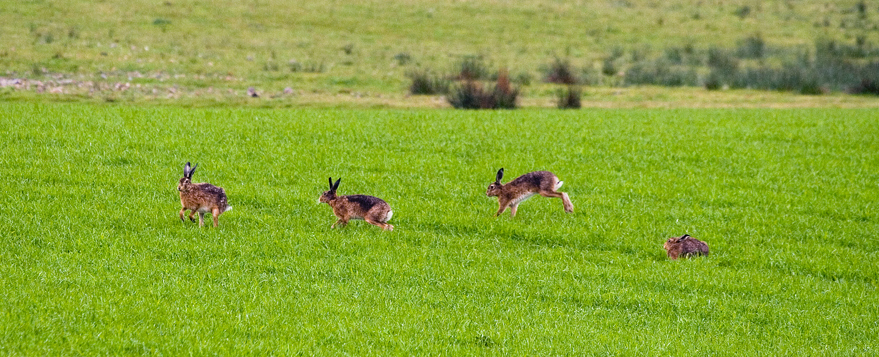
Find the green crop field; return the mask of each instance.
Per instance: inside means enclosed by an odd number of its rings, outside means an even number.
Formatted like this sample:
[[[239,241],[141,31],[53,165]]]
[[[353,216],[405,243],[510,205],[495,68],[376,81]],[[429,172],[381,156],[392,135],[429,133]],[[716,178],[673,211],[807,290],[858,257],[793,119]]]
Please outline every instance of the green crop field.
[[[0,355],[352,354],[357,355],[607,355],[876,355],[879,336],[877,296],[879,233],[879,122],[874,111],[829,109],[530,110],[499,111],[192,109],[70,104],[1,103],[0,230]],[[564,214],[560,200],[536,197],[520,205],[517,217],[493,217],[497,202],[483,194],[500,166],[512,177],[541,168],[558,174],[577,209]],[[224,186],[234,210],[221,215],[219,229],[179,221],[176,185],[186,161],[200,164],[193,180]],[[332,209],[316,202],[329,177],[341,177],[340,194],[372,194],[393,206],[395,231],[385,232],[360,220],[334,230]],[[710,244],[711,256],[670,262],[661,246],[664,239],[688,233]]]

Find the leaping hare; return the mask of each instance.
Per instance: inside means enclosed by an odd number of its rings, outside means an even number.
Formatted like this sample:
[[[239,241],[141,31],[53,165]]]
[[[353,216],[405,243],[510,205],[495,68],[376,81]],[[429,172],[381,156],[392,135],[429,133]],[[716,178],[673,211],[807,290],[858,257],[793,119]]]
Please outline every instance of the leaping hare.
[[[322,193],[319,199],[319,203],[326,203],[332,207],[334,215],[339,219],[330,228],[334,228],[338,225],[342,226],[347,225],[348,221],[352,219],[362,219],[371,224],[381,227],[385,230],[391,231],[394,227],[387,223],[391,218],[393,213],[389,205],[383,200],[376,197],[365,195],[351,195],[337,196],[336,191],[340,183],[340,178],[334,184],[330,176],[329,181],[330,186],[328,191]]]
[[[505,211],[507,207],[510,207],[511,217],[516,215],[518,205],[525,200],[536,194],[546,197],[556,197],[562,199],[565,211],[569,213],[573,212],[574,207],[566,193],[556,191],[562,186],[563,182],[559,180],[557,176],[548,171],[543,171],[531,172],[520,176],[507,184],[502,184],[501,181],[505,170],[502,168],[497,172],[496,181],[488,186],[486,193],[488,197],[497,196],[498,198],[499,208],[495,216],[498,216]]]
[[[207,212],[212,212],[214,228],[218,226],[218,216],[224,212],[233,209],[227,203],[227,197],[223,188],[212,185],[208,183],[192,183],[191,180],[198,164],[191,168],[188,161],[184,167],[184,175],[180,180],[178,186],[182,207],[179,213],[180,219],[185,222],[184,215],[186,210],[190,210],[189,217],[192,222],[195,222],[194,215],[197,211],[199,215],[199,226],[203,226],[204,214]]]

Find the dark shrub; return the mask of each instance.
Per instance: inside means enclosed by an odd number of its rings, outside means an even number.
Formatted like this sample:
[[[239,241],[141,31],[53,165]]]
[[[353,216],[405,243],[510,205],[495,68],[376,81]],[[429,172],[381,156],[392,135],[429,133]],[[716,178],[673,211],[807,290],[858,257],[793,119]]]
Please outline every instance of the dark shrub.
[[[517,106],[516,102],[519,94],[519,90],[512,87],[507,70],[500,70],[495,87],[492,94],[494,104],[493,109],[515,109]]]
[[[738,60],[728,52],[717,48],[713,47],[709,49],[707,62],[708,66],[722,74],[734,74],[738,67]]]
[[[813,67],[800,67],[791,65],[787,65],[779,68],[773,68],[765,67],[748,69],[738,72],[729,79],[731,88],[745,88],[767,90],[790,91],[805,94],[815,95],[824,93],[824,88],[819,84],[821,83]]]
[[[459,63],[457,72],[458,72],[455,78],[461,80],[478,80],[487,78],[489,73],[481,58],[477,56],[467,56]]]
[[[806,78],[800,85],[798,91],[800,94],[811,95],[820,95],[824,93],[824,89],[820,85],[816,79],[812,78]]]
[[[861,1],[856,4],[856,9],[859,15],[862,19],[866,18],[867,12],[867,6],[865,2]]]
[[[665,86],[695,86],[697,81],[697,76],[694,70],[677,66],[672,66],[667,62],[661,60],[653,62],[641,62],[634,65],[625,73],[625,83],[630,85],[645,84],[649,84]]]
[[[577,83],[577,79],[574,73],[574,70],[569,61],[561,59],[557,57],[552,64],[549,65],[545,70],[544,81],[549,83],[572,84]]]
[[[870,95],[879,96],[879,81],[871,79],[863,79],[860,83],[855,85],[848,88],[847,92],[851,94],[862,95]]]
[[[454,108],[461,109],[515,109],[517,106],[516,102],[520,91],[512,86],[506,71],[500,71],[497,82],[491,91],[485,91],[479,82],[471,80],[466,80],[462,82],[453,89],[447,99]]]
[[[834,40],[828,39],[820,39],[816,40],[816,59],[819,61],[825,61],[842,60],[848,58],[863,58],[871,55],[871,51],[867,42],[866,38],[862,36],[857,36],[855,45],[840,43]]]
[[[739,58],[760,59],[764,57],[765,51],[765,43],[763,39],[760,35],[754,35],[739,41],[738,45],[737,54]]]
[[[408,64],[411,60],[411,55],[405,52],[402,52],[395,55],[394,58],[397,61],[398,65],[402,66]]]
[[[566,90],[559,89],[557,93],[557,99],[558,97],[557,106],[560,109],[577,109],[581,108],[581,95],[582,93],[580,88],[575,86],[568,86]]]
[[[483,90],[481,84],[475,81],[467,80],[454,87],[448,98],[449,103],[456,109],[481,109],[485,108],[487,96]]]
[[[664,51],[664,56],[666,60],[673,64],[683,64],[683,56],[682,52],[683,52],[681,48],[673,47],[674,48],[669,48]]]
[[[856,94],[879,95],[879,62],[873,62],[863,66],[860,70],[859,77],[860,79],[855,81],[857,84],[850,86],[845,90],[849,93]]]
[[[717,90],[722,88],[723,84],[721,80],[721,76],[713,71],[705,78],[703,85],[708,90]]]
[[[618,71],[614,63],[614,58],[607,58],[605,59],[604,59],[601,72],[605,75],[610,76],[617,74]]]
[[[414,95],[423,95],[444,94],[449,92],[450,84],[448,80],[438,76],[433,76],[429,71],[420,69],[411,71],[406,75],[413,81],[410,87],[410,93]]]

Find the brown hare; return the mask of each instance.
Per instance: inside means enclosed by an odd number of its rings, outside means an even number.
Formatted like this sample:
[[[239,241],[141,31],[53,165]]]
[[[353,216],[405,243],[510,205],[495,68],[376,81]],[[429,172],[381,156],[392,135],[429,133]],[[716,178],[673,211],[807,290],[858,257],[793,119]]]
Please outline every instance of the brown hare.
[[[351,195],[337,196],[336,191],[340,183],[340,178],[334,184],[330,176],[329,181],[330,186],[328,191],[322,193],[319,199],[319,203],[326,203],[331,206],[335,215],[338,219],[330,228],[334,228],[338,225],[343,226],[347,225],[348,221],[352,219],[361,219],[373,225],[379,226],[385,230],[392,231],[394,227],[387,223],[391,218],[393,214],[390,206],[383,200],[376,197],[365,195]]]
[[[564,184],[553,173],[546,171],[531,172],[520,176],[507,184],[501,184],[504,172],[502,167],[497,173],[495,182],[489,185],[486,194],[488,197],[497,196],[498,198],[499,208],[495,216],[498,216],[505,211],[507,207],[510,207],[511,217],[515,217],[518,205],[525,200],[536,194],[546,197],[554,197],[561,198],[563,202],[565,212],[571,213],[574,209],[573,205],[568,197],[567,193],[556,191]]]
[[[218,226],[218,216],[224,212],[233,209],[227,203],[227,197],[223,188],[212,185],[208,183],[192,183],[191,180],[198,164],[191,168],[188,161],[184,167],[184,175],[180,180],[178,184],[178,189],[181,201],[182,207],[179,213],[180,219],[185,222],[184,215],[186,210],[190,210],[189,217],[192,222],[195,222],[194,215],[197,211],[199,215],[199,226],[203,226],[204,214],[207,212],[212,212],[214,228]]]
[[[692,237],[687,234],[680,237],[674,237],[670,238],[664,243],[663,248],[667,251],[667,255],[671,260],[676,260],[680,257],[686,257],[702,255],[709,255],[709,248],[707,244]]]

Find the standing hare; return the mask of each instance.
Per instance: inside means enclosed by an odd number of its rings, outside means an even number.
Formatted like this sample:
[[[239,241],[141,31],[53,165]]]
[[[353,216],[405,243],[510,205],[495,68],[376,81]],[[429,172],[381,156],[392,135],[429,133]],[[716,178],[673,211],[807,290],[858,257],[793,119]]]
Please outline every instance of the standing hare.
[[[510,207],[511,217],[516,215],[518,204],[536,194],[546,197],[556,197],[562,199],[565,211],[569,213],[573,212],[574,207],[569,198],[567,193],[556,191],[564,184],[554,174],[548,171],[543,171],[531,172],[523,175],[506,184],[501,183],[505,169],[501,168],[497,173],[495,182],[489,185],[486,194],[488,197],[497,196],[498,198],[499,208],[495,216],[498,216],[505,211],[507,207]]]
[[[223,188],[212,185],[208,183],[192,183],[191,180],[198,164],[191,168],[188,161],[184,167],[184,175],[180,180],[178,184],[178,189],[181,201],[182,207],[179,213],[180,219],[185,222],[184,215],[186,210],[190,210],[189,217],[192,222],[195,222],[194,215],[197,210],[199,217],[199,226],[203,226],[204,214],[207,212],[212,212],[214,228],[218,226],[218,216],[224,212],[233,209],[227,203],[227,197]]]
[[[667,251],[667,255],[671,260],[676,260],[680,257],[686,257],[702,255],[709,255],[709,249],[707,244],[692,237],[687,234],[680,237],[674,237],[670,238],[664,243],[663,248]]]
[[[326,203],[332,207],[334,215],[339,219],[330,228],[334,228],[338,225],[343,226],[347,225],[348,221],[352,219],[361,219],[373,225],[381,227],[385,230],[391,231],[394,227],[387,223],[391,218],[393,213],[389,205],[383,200],[376,197],[365,195],[351,195],[337,196],[336,191],[340,183],[340,178],[334,184],[331,177],[329,179],[329,190],[322,193],[319,199],[319,203]]]

